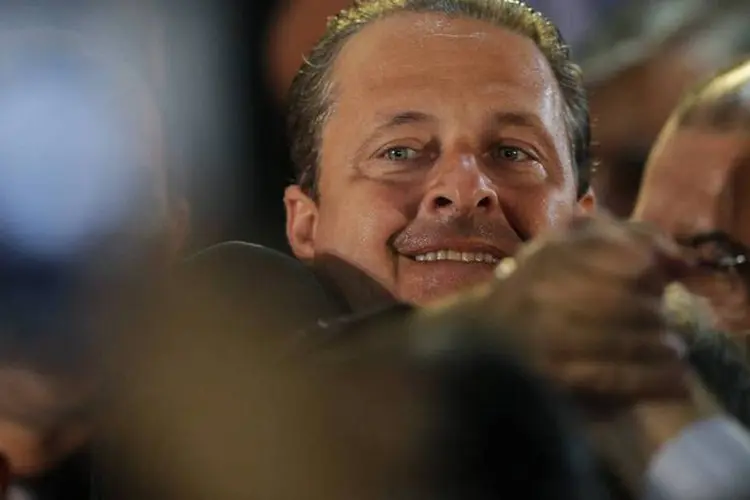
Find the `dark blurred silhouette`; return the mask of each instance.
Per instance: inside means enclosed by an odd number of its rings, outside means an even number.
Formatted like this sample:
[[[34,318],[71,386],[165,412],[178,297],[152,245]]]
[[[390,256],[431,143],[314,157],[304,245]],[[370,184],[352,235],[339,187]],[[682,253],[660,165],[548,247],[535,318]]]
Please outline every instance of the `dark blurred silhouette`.
[[[202,301],[209,301],[242,310],[243,327],[249,338],[267,334],[283,337],[294,331],[303,330],[315,324],[318,320],[340,316],[348,311],[345,304],[334,299],[335,295],[320,283],[311,270],[298,260],[263,246],[238,242],[230,242],[215,246],[203,251],[187,260],[180,271],[179,276],[181,286],[191,289],[202,296]]]
[[[255,335],[248,335],[247,308],[240,305],[256,299],[259,290],[248,283],[232,302],[204,300],[204,289],[180,287],[167,322],[148,332],[129,349],[120,350],[122,360],[132,371],[114,408],[114,432],[106,447],[119,480],[109,484],[127,498],[236,499],[252,498],[277,499],[395,498],[488,499],[523,493],[524,498],[604,499],[595,466],[575,417],[564,399],[514,361],[513,351],[496,340],[504,337],[458,317],[456,323],[415,327],[406,318],[407,307],[311,327],[303,334],[291,335],[262,330],[262,321],[254,322]],[[282,296],[277,308],[318,300],[318,291],[306,285],[311,275],[300,273],[295,295]],[[236,247],[257,268],[288,267],[270,252]],[[293,273],[282,274],[278,285],[295,278]]]

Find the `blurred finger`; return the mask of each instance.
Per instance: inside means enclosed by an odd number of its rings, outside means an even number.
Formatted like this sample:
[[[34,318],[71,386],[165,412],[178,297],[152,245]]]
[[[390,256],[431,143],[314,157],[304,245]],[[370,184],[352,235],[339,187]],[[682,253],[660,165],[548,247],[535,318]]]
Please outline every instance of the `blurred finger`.
[[[674,362],[663,365],[645,365],[641,363],[564,363],[551,366],[551,375],[555,381],[577,397],[602,399],[612,401],[631,402],[652,399],[680,399],[689,396],[686,382],[687,370],[682,362]]]
[[[665,340],[665,336],[657,333],[650,335],[634,335],[630,332],[623,332],[619,334],[610,333],[592,337],[585,342],[562,342],[554,349],[550,350],[550,360],[554,363],[574,360],[583,362],[611,364],[621,364],[661,365],[670,364],[679,360],[680,356],[679,349]]]
[[[632,251],[639,249],[643,255],[654,256],[656,266],[663,267],[670,274],[672,279],[678,278],[687,269],[687,263],[680,245],[672,238],[651,224],[640,221],[620,221],[605,216],[581,217],[571,222],[572,231],[579,238],[599,240],[604,244],[627,247]]]
[[[634,237],[640,241],[643,245],[647,245],[653,247],[656,267],[660,269],[664,274],[664,279],[673,281],[681,278],[687,274],[691,268],[690,256],[686,253],[684,248],[673,238],[649,223],[640,221],[629,221],[627,224]]]
[[[533,298],[540,306],[539,314],[548,314],[569,315],[580,321],[604,320],[612,324],[632,328],[655,328],[662,319],[661,312],[663,288],[651,290],[639,289],[639,281],[630,279],[615,272],[607,272],[599,268],[593,268],[586,262],[570,263],[566,268],[549,272],[557,274],[548,279],[540,278],[531,291]]]

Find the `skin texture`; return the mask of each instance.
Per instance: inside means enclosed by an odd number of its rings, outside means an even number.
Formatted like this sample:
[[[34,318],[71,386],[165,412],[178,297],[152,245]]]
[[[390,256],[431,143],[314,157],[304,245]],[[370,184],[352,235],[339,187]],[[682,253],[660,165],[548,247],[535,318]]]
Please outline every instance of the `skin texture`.
[[[562,98],[550,67],[531,40],[483,22],[431,14],[402,14],[372,23],[346,43],[334,66],[333,112],[324,126],[320,164],[319,197],[317,204],[293,185],[285,193],[288,238],[296,257],[322,267],[329,260],[342,261],[372,278],[382,289],[382,294],[420,305],[486,281],[492,276],[493,266],[487,263],[439,262],[416,262],[412,256],[439,249],[488,252],[498,258],[512,255],[521,243],[576,213],[593,208],[592,195],[576,200],[574,171],[562,113]],[[379,296],[355,280],[328,267],[326,271],[354,307],[371,304]]]
[[[579,221],[572,216],[590,212],[595,207],[592,194],[576,200],[575,177],[564,123],[560,93],[548,64],[530,40],[485,23],[430,14],[401,14],[371,24],[346,43],[333,69],[333,109],[324,126],[320,159],[319,198],[313,201],[296,186],[286,189],[287,235],[295,256],[320,268],[333,258],[375,280],[385,294],[420,306],[492,280],[494,266],[483,263],[417,262],[409,256],[439,249],[484,250],[500,258],[513,255],[529,240],[534,240],[520,256],[518,271],[493,291],[485,289],[475,315],[502,326],[513,325],[533,364],[553,381],[577,396],[603,436],[623,436],[622,425],[642,442],[612,458],[624,474],[633,461],[642,466],[659,446],[705,412],[692,397],[692,388],[685,379],[689,370],[676,351],[662,343],[665,326],[660,307],[663,288],[679,274],[680,258],[656,235],[611,220]],[[366,289],[366,280],[354,280],[328,266],[325,270],[355,307],[370,306],[377,295]],[[634,492],[641,469],[630,476]],[[447,302],[441,304],[449,316],[456,312]]]

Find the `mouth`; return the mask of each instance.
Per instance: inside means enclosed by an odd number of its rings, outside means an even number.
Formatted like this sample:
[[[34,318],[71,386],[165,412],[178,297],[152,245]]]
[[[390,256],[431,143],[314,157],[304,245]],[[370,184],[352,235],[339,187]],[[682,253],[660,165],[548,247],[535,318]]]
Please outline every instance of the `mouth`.
[[[471,251],[445,248],[447,249],[441,249],[425,251],[404,256],[414,261],[426,263],[446,261],[470,264],[480,263],[491,265],[497,265],[502,258],[494,252],[479,250]]]

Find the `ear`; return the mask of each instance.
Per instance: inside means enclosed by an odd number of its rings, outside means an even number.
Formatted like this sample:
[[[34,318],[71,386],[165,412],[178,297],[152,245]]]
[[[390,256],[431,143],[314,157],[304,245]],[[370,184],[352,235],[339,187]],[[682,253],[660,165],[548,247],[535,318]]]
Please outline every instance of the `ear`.
[[[594,213],[597,209],[597,202],[595,194],[591,187],[589,187],[585,194],[578,199],[576,203],[575,211],[576,215],[589,215]]]
[[[190,208],[187,199],[183,197],[178,197],[170,202],[169,210],[168,245],[169,256],[174,256],[180,253],[185,247],[190,231]]]
[[[286,233],[289,245],[297,258],[301,260],[311,260],[314,255],[314,245],[318,216],[318,208],[314,200],[302,191],[298,185],[291,185],[285,189],[284,201],[286,213]]]

